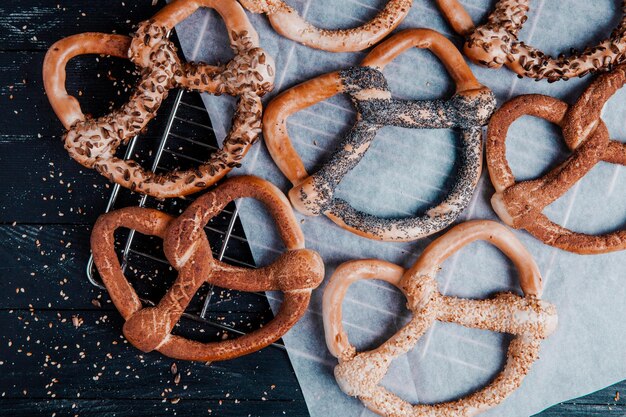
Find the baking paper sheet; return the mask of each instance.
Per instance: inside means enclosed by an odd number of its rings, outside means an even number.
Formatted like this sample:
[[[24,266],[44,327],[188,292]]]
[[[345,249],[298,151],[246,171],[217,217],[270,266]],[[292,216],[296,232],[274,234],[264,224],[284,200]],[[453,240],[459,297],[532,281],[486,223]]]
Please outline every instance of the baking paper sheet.
[[[560,322],[557,332],[542,344],[541,356],[520,388],[499,407],[484,416],[526,417],[558,403],[602,388],[626,378],[626,284],[626,252],[593,256],[578,256],[544,245],[524,232],[515,232],[538,262],[545,284],[544,298],[557,305]],[[344,180],[337,193],[357,208],[384,216],[407,216],[443,199],[455,174],[460,135],[450,130],[412,130],[386,127],[381,130],[366,157]],[[345,396],[337,387],[332,372],[336,361],[325,348],[320,304],[325,283],[339,264],[352,259],[379,258],[409,267],[433,238],[410,243],[387,243],[371,241],[346,232],[324,218],[307,218],[300,216],[308,247],[321,253],[327,268],[326,281],[314,294],[308,313],[284,339],[312,416],[371,416],[358,400]],[[493,378],[502,366],[509,336],[437,323],[411,352],[395,362],[383,383],[408,401],[429,403],[452,399],[476,390]],[[608,35],[621,16],[619,0],[557,1],[536,0],[520,38],[553,54],[572,47],[581,48]],[[626,168],[601,162],[582,181],[544,211],[551,219],[574,230],[591,233],[611,231],[626,225]],[[352,341],[360,350],[377,347],[409,319],[403,297],[387,285],[374,281],[355,284],[344,301],[344,323]],[[497,291],[519,291],[515,272],[502,254],[485,243],[474,243],[447,261],[438,277],[441,291],[452,296],[483,298]],[[259,33],[263,47],[275,58],[277,66],[276,88],[266,101],[279,92],[315,76],[357,64],[367,53],[330,53],[307,48],[275,34],[264,16],[249,15]],[[289,132],[310,173],[324,159],[353,124],[354,112],[347,98],[339,96],[294,115],[289,121]],[[527,116],[513,125],[509,135],[507,156],[518,179],[534,178],[564,159],[568,153],[557,127]],[[384,70],[395,97],[421,99],[450,97],[455,89],[440,63],[427,51],[409,50]],[[224,25],[213,11],[202,10],[180,25],[178,31],[187,59],[226,63],[230,56]],[[373,17],[385,0],[287,0],[314,24],[331,28],[356,26]],[[523,93],[543,93],[574,102],[591,78],[551,84],[518,78],[509,70],[488,70],[471,65],[479,80],[494,90],[500,103]],[[241,218],[257,264],[264,265],[275,259],[282,247],[265,212],[253,201],[240,201]],[[236,174],[250,173],[272,181],[286,192],[290,184],[276,168],[262,143],[255,145]],[[460,38],[452,35],[432,1],[416,0],[401,28],[428,27],[439,31],[460,45]],[[497,219],[488,202],[494,192],[485,171],[471,203],[459,219]],[[626,138],[626,90],[611,98],[603,116],[614,138]],[[220,140],[228,130],[235,101],[231,98],[205,96],[205,102]],[[495,1],[467,0],[465,6],[476,21],[481,21]],[[281,295],[269,294],[275,309]]]

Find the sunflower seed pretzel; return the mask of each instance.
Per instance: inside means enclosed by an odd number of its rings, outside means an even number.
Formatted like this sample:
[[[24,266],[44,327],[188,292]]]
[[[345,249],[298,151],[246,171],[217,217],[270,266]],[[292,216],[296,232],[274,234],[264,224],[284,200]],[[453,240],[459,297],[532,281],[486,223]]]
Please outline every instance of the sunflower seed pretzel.
[[[95,263],[114,304],[126,321],[123,330],[125,337],[136,347],[145,352],[156,350],[172,358],[197,361],[213,361],[231,359],[259,350],[282,337],[300,318],[306,311],[312,292],[323,280],[324,266],[321,258],[316,252],[304,248],[304,237],[287,200],[278,189],[268,182],[255,177],[241,176],[228,180],[217,188],[201,196],[177,219],[157,210],[135,207],[121,209],[101,216],[94,227],[91,243]],[[276,290],[284,292],[284,300],[276,317],[262,328],[235,339],[209,343],[202,343],[171,334],[172,330],[198,289],[206,282],[228,289],[251,292]],[[236,198],[253,197],[264,203],[276,221],[280,235],[287,249],[273,264],[255,270],[227,265],[213,258],[204,227],[210,219],[219,214],[226,205]],[[140,233],[163,238],[166,258],[178,272],[178,279],[155,307],[143,307],[136,293],[124,275],[114,248],[114,231],[122,227],[134,229]]]
[[[455,31],[466,37],[464,53],[474,62],[490,68],[498,68],[505,65],[522,77],[530,77],[538,80],[545,79],[551,82],[584,76],[595,71],[608,71],[625,60],[626,46],[626,2],[622,3],[622,19],[609,38],[602,41],[596,46],[586,48],[581,52],[572,49],[570,56],[562,54],[555,58],[517,39],[518,34],[526,20],[530,5],[530,0],[501,0],[496,3],[494,10],[489,16],[485,24],[475,27],[472,20],[458,0],[437,0],[439,7]]]
[[[620,230],[600,235],[591,235],[572,231],[553,222],[542,212],[544,208],[562,196],[600,161],[626,165],[626,144],[610,140],[608,129],[600,118],[600,112],[607,99],[626,82],[626,66],[620,66],[614,72],[602,75],[592,83],[571,110],[566,103],[548,96],[536,95],[519,96],[504,104],[493,116],[489,124],[486,150],[489,174],[496,191],[492,199],[492,206],[502,221],[514,228],[525,230],[546,244],[568,251],[581,254],[598,254],[626,249],[626,230]],[[517,182],[506,159],[506,139],[508,130],[512,122],[525,115],[542,118],[561,127],[565,137],[565,142],[573,152],[568,159],[539,179]]]
[[[384,8],[370,21],[359,27],[342,30],[330,30],[317,28],[302,18],[294,8],[290,7],[284,0],[238,0],[246,9],[253,13],[261,13],[267,15],[272,27],[282,36],[313,48],[333,52],[349,52],[363,50],[379,42],[399,25],[410,11],[413,0],[389,0]]]
[[[554,332],[558,321],[556,309],[553,305],[541,300],[542,285],[540,273],[531,255],[506,227],[492,221],[473,221],[458,225],[429,245],[414,265],[408,270],[387,262],[378,260],[353,261],[342,264],[331,277],[323,296],[323,316],[326,342],[330,351],[339,361],[334,372],[338,385],[348,395],[357,397],[372,411],[385,417],[424,416],[457,417],[474,416],[496,406],[517,389],[539,356],[540,342]],[[435,321],[454,323],[468,327],[511,334],[515,336],[508,349],[506,364],[501,373],[484,388],[458,400],[430,405],[422,404],[412,405],[382,386],[381,382],[393,360],[410,351]],[[395,286],[408,298],[407,306],[413,313],[412,320],[377,349],[359,353],[349,341],[342,323],[342,302],[350,285],[360,279],[380,279]],[[485,240],[502,250],[514,263],[520,275],[520,282],[524,297],[509,293],[500,293],[488,300],[473,300],[456,298],[443,295],[438,291],[435,278],[441,264],[450,256],[468,244],[477,240]]]
[[[238,167],[249,148],[258,138],[261,130],[262,96],[273,88],[274,62],[259,46],[258,36],[248,20],[245,12],[235,0],[176,0],[165,7],[150,20],[141,23],[132,39],[124,36],[95,33],[87,33],[68,37],[54,44],[46,55],[43,72],[46,92],[53,108],[67,130],[64,141],[70,156],[86,167],[95,169],[110,180],[132,190],[160,198],[177,197],[197,192],[218,181],[234,167]],[[163,175],[145,170],[136,162],[115,157],[116,148],[141,132],[150,120],[154,118],[169,89],[180,88],[218,95],[228,94],[239,98],[231,129],[221,149],[215,152],[205,164],[189,171],[176,170]],[[128,102],[108,115],[96,119],[84,115],[76,98],[67,93],[65,86],[67,62],[74,57],[85,54],[101,54],[130,59],[141,71],[140,79]],[[228,64],[216,67],[201,63],[182,63],[178,57],[176,48],[168,39],[171,29],[200,7],[214,8],[224,19],[235,56]]]
[[[274,161],[294,186],[289,193],[290,200],[296,209],[304,214],[314,216],[323,214],[343,228],[366,238],[390,241],[410,241],[440,231],[454,221],[469,203],[481,172],[482,158],[481,126],[486,123],[495,106],[495,99],[492,92],[476,80],[461,55],[451,42],[436,32],[426,29],[414,29],[400,32],[378,46],[366,57],[361,66],[327,74],[308,81],[282,93],[269,104],[264,115],[264,140]],[[364,156],[380,128],[389,125],[410,128],[459,128],[462,132],[462,147],[461,163],[454,186],[444,201],[419,216],[396,219],[382,218],[358,211],[342,200],[334,197],[335,190],[346,174],[355,167]],[[309,176],[289,137],[286,123],[289,116],[305,108],[329,98],[338,93],[345,93],[349,95],[357,111],[356,125],[342,141],[328,161],[314,174]],[[411,47],[430,49],[443,63],[457,86],[456,94],[449,100],[406,101],[392,98],[382,71],[389,62]]]

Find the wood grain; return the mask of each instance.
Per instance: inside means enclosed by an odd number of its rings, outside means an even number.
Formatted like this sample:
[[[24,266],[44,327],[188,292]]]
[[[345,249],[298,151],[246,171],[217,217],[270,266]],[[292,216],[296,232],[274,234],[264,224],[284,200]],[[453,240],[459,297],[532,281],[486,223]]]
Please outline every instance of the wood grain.
[[[173,361],[158,353],[142,353],[125,341],[120,332],[123,320],[111,311],[43,311],[33,310],[0,311],[0,325],[3,331],[0,341],[5,357],[1,366],[4,382],[0,389],[3,398],[23,398],[26,389],[28,398],[44,399],[67,398],[113,400],[122,399],[161,399],[165,389],[172,389],[165,394],[171,398],[175,396],[185,399],[226,399],[253,400],[292,401],[294,396],[295,376],[289,366],[284,366],[281,373],[275,372],[278,363],[288,364],[286,354],[282,349],[269,347],[260,352],[234,360],[208,364],[193,362],[175,361],[177,372],[181,374],[181,382],[176,384],[171,370]],[[216,339],[213,331],[188,320],[175,329],[176,333],[207,341]],[[246,314],[241,314],[236,320],[247,320]]]
[[[43,415],[50,416],[56,412],[57,416],[65,415],[92,416],[125,416],[131,409],[133,417],[174,416],[200,416],[239,417],[251,416],[274,417],[308,417],[309,415],[303,403],[296,401],[290,403],[286,402],[239,400],[193,400],[185,399],[173,404],[174,399],[136,400],[118,400],[114,402],[103,402],[98,400],[66,399],[45,400],[33,404],[27,400],[11,399],[3,402],[5,415],[19,416],[26,415]],[[602,414],[602,416],[612,417],[620,414]]]

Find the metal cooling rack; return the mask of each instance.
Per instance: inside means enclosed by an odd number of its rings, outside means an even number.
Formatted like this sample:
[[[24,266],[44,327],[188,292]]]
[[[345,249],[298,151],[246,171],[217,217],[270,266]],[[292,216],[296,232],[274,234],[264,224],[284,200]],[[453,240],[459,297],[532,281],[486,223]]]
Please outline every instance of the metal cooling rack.
[[[189,166],[204,162],[200,159],[211,154],[218,146],[207,112],[198,93],[185,92],[181,88],[174,97],[170,112],[156,149],[151,138],[140,140],[141,135],[134,137],[128,144],[124,158],[143,159],[140,155],[142,146],[153,144],[151,149],[146,150],[149,158],[153,155],[152,170],[157,172],[162,170],[167,171],[175,167],[183,167],[186,162]],[[248,267],[255,267],[247,240],[239,219],[237,206],[233,202],[228,205],[215,222],[209,223],[205,229],[216,259]],[[212,285],[204,285],[196,296],[201,298],[194,312],[184,312],[183,317],[208,325],[218,330],[236,335],[243,335],[255,329],[249,328],[242,330],[209,317],[216,304],[222,304],[221,312],[225,312],[223,304],[232,305],[259,302],[259,297],[265,298],[265,293],[246,293],[221,289]],[[137,264],[141,263],[144,270],[166,266],[173,272],[161,251],[145,249],[138,241],[143,237],[131,229],[122,242],[120,253],[123,273],[129,271],[139,276]],[[143,207],[155,207],[175,215],[191,202],[193,198],[184,198],[160,200],[145,195],[139,196],[115,184],[106,206],[105,213],[120,206],[136,205]],[[91,284],[101,289],[105,288],[96,270],[92,256],[89,257],[86,270],[87,278]],[[155,297],[144,296],[138,292],[144,305],[155,305]],[[280,341],[270,346],[286,349]],[[153,275],[161,282],[160,276],[151,269]],[[142,281],[140,277],[135,279],[133,285]]]

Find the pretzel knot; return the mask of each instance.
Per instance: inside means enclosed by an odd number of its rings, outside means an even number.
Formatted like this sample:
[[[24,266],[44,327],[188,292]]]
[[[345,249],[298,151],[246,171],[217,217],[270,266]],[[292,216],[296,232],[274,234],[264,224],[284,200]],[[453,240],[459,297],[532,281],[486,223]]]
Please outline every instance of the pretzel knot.
[[[411,9],[413,0],[389,0],[383,9],[370,21],[358,27],[342,30],[335,30],[321,29],[312,25],[299,15],[297,11],[282,0],[238,0],[249,12],[266,14],[273,28],[281,35],[287,38],[313,48],[333,52],[350,52],[362,50],[376,44],[395,29],[404,19]]]
[[[278,189],[266,181],[253,177],[242,176],[233,178],[195,200],[177,219],[157,210],[135,207],[121,209],[101,216],[94,227],[91,243],[95,263],[114,304],[126,321],[123,330],[125,336],[134,346],[145,352],[156,350],[167,356],[181,360],[214,361],[235,358],[261,349],[282,337],[305,314],[312,292],[321,282],[324,275],[324,267],[321,257],[315,252],[304,248],[304,238],[287,200]],[[251,292],[276,290],[284,292],[284,300],[276,317],[262,328],[239,338],[218,342],[202,343],[171,334],[173,329],[197,291],[206,282],[228,289]],[[225,264],[213,258],[210,246],[203,227],[232,200],[245,197],[255,198],[264,203],[276,221],[279,233],[287,249],[273,264],[259,269],[248,269]],[[155,307],[143,307],[139,298],[123,273],[114,248],[114,232],[121,227],[134,229],[143,234],[156,236],[163,239],[166,258],[179,273],[176,281]]]
[[[503,221],[513,227],[526,230],[538,239],[549,245],[565,250],[582,254],[598,254],[626,249],[626,231],[621,230],[601,235],[590,235],[569,230],[551,221],[542,212],[544,208],[562,196],[600,161],[626,165],[626,144],[610,139],[608,129],[599,116],[605,103],[626,81],[626,66],[622,65],[616,68],[614,72],[602,75],[589,86],[574,106],[570,108],[567,104],[551,97],[538,95],[519,96],[504,104],[493,116],[488,128],[487,159],[490,176],[497,193],[492,198],[493,208]],[[508,129],[513,122],[525,114],[542,118],[561,127],[568,147],[573,151],[569,158],[541,178],[517,183],[506,158],[506,140]]]
[[[474,62],[490,68],[498,68],[505,65],[522,77],[528,77],[536,79],[546,79],[550,82],[583,76],[596,71],[609,71],[616,65],[624,61],[626,52],[626,2],[622,2],[622,19],[609,37],[595,46],[588,47],[581,51],[572,50],[569,56],[562,54],[555,58],[519,40],[518,35],[528,17],[530,0],[499,0],[487,20],[485,24],[475,27],[471,18],[458,0],[436,0],[444,15],[456,32],[466,37],[465,54]]]
[[[176,0],[165,7],[151,19],[140,24],[132,39],[124,36],[90,33],[72,36],[57,42],[47,53],[44,64],[44,83],[50,102],[67,130],[64,141],[70,156],[86,167],[93,168],[112,181],[130,189],[159,198],[176,197],[198,192],[221,179],[234,167],[238,167],[249,148],[258,138],[261,130],[262,96],[273,88],[274,62],[259,46],[258,37],[240,5],[234,0],[200,0],[196,1]],[[225,139],[222,148],[215,152],[205,164],[189,171],[176,170],[163,175],[147,171],[132,160],[127,161],[114,157],[118,147],[140,133],[157,112],[168,93],[174,87],[217,95],[228,94],[239,98],[230,133]],[[96,119],[84,115],[77,100],[65,90],[66,64],[71,58],[85,54],[101,54],[130,59],[140,69],[140,79],[128,102],[108,115]],[[235,57],[225,65],[216,67],[201,63],[182,63],[177,54],[177,49],[168,38],[173,27],[200,7],[212,7],[224,18]]]
[[[278,166],[294,185],[288,195],[294,207],[303,214],[314,216],[323,214],[345,229],[365,237],[381,240],[409,241],[437,232],[452,223],[469,203],[481,172],[482,156],[481,126],[486,124],[496,104],[492,91],[478,83],[460,54],[446,38],[434,31],[425,29],[416,29],[401,32],[378,46],[367,56],[360,66],[324,75],[308,81],[282,93],[269,104],[264,116],[264,138],[270,154]],[[343,179],[364,157],[379,129],[385,126],[397,126],[407,128],[456,128],[462,131],[462,149],[461,162],[456,182],[446,199],[422,215],[398,219],[381,218],[357,211],[345,201],[334,197],[335,190]],[[287,131],[287,118],[294,113],[333,96],[338,93],[345,93],[350,96],[357,113],[356,124],[330,157],[315,174],[309,175],[292,144]],[[412,47],[427,48],[440,58],[457,85],[457,93],[449,100],[412,101],[393,99],[382,71],[387,64],[404,51]]]
[[[556,309],[553,305],[541,300],[542,285],[540,273],[530,254],[507,228],[492,221],[473,221],[458,225],[429,245],[415,264],[408,270],[384,261],[374,260],[351,261],[340,266],[331,277],[323,295],[323,314],[326,342],[330,351],[340,361],[335,370],[335,376],[340,387],[346,394],[357,397],[371,410],[383,416],[429,416],[470,417],[496,406],[517,389],[539,355],[540,342],[554,331],[558,321]],[[458,400],[432,405],[412,405],[387,390],[380,384],[393,360],[407,353],[436,321],[455,323],[463,326],[511,334],[515,336],[508,349],[506,364],[502,372],[483,389]],[[466,245],[477,240],[486,240],[498,247],[512,260],[519,272],[521,287],[525,295],[521,297],[512,293],[500,293],[491,299],[481,300],[460,299],[443,295],[438,291],[435,277],[440,265],[450,256]],[[343,328],[341,304],[350,285],[361,279],[378,279],[388,282],[401,290],[408,300],[407,306],[413,315],[409,323],[376,349],[360,353],[351,345]]]

